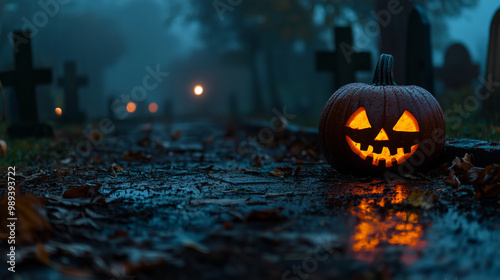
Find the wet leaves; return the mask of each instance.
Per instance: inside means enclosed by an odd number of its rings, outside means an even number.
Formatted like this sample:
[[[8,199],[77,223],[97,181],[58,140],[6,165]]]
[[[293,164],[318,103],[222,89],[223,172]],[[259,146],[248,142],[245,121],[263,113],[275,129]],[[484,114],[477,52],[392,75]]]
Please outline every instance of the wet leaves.
[[[452,163],[448,170],[449,171],[448,175],[445,179],[445,184],[451,186],[456,189],[460,188],[463,185],[473,185],[476,193],[476,199],[486,198],[500,196],[500,164],[493,165],[483,168],[475,167],[472,163],[472,155],[467,154],[461,159],[457,157]]]
[[[472,156],[468,154],[464,154],[466,155],[461,159],[457,157],[452,161],[451,165],[448,169],[448,175],[445,180],[445,184],[451,186],[456,189],[460,187],[463,182],[461,180],[462,176],[466,173],[465,178],[470,178],[469,170],[475,167],[472,163]]]
[[[84,185],[72,188],[65,191],[62,197],[68,199],[81,198],[85,198],[94,197],[98,195],[99,195],[99,188],[103,185],[99,184],[97,184],[93,186]]]
[[[480,199],[482,198],[486,198],[500,196],[500,164],[495,164],[497,165],[492,165],[485,168],[484,170],[475,181],[474,186],[476,193],[476,197]]]

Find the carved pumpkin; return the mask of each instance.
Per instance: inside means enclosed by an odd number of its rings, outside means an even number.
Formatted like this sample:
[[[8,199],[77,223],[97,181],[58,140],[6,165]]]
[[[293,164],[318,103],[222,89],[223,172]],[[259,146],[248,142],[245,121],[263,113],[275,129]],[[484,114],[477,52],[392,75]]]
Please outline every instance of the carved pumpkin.
[[[406,172],[422,167],[436,160],[444,148],[445,124],[443,113],[436,99],[425,89],[415,86],[396,86],[393,77],[393,59],[391,55],[382,54],[379,60],[372,85],[357,83],[350,84],[341,88],[333,94],[322,111],[319,129],[320,145],[323,153],[330,164],[337,170],[352,173],[379,173],[406,165]]]

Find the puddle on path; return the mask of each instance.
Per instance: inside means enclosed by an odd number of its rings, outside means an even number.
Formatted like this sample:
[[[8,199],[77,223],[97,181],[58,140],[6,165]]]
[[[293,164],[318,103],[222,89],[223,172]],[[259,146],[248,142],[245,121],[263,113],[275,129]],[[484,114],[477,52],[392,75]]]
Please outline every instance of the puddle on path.
[[[397,247],[401,251],[400,260],[406,264],[410,264],[416,260],[420,251],[425,247],[427,243],[423,238],[424,234],[424,225],[419,222],[419,213],[413,210],[405,211],[400,211],[384,207],[389,203],[394,204],[401,204],[415,187],[403,185],[373,185],[373,183],[360,183],[362,184],[349,185],[348,188],[338,188],[336,191],[329,193],[337,195],[341,193],[351,196],[352,202],[347,208],[347,210],[355,220],[354,227],[350,239],[350,250],[353,258],[369,262],[373,262],[383,256],[384,250],[391,247]]]

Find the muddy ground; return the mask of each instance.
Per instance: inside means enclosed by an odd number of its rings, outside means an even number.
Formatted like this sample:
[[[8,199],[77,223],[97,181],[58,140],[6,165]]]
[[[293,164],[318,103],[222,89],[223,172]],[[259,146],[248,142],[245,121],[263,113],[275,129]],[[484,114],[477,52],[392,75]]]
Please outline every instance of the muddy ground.
[[[99,135],[93,135],[97,144],[85,155],[76,149],[83,138],[67,136],[65,131],[58,131],[58,139],[69,145],[62,159],[41,158],[34,162],[20,164],[16,170],[16,182],[22,193],[17,199],[18,226],[15,275],[2,268],[1,279],[124,279],[470,279],[500,279],[500,196],[463,176],[479,176],[483,170],[473,172],[466,168],[457,173],[458,186],[448,177],[452,164],[408,178],[389,181],[382,177],[363,177],[340,174],[328,166],[319,154],[315,140],[295,132],[275,133],[271,144],[261,143],[254,132],[233,124],[204,121],[190,121],[171,124],[158,123],[145,125],[129,123],[119,125],[113,135],[99,141]],[[466,159],[454,164],[462,167]],[[499,187],[496,180],[490,186]],[[7,177],[5,168],[1,177]]]

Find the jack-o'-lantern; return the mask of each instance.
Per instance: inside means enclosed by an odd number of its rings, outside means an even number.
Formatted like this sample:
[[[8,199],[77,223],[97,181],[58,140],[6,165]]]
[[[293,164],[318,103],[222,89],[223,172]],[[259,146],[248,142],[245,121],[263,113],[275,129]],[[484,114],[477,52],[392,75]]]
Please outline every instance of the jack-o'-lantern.
[[[341,88],[333,94],[322,111],[319,130],[320,144],[323,153],[330,164],[337,170],[354,173],[378,173],[397,168],[408,161],[412,164],[414,169],[426,166],[438,158],[444,148],[445,124],[443,113],[436,99],[425,89],[415,86],[399,86],[395,84],[393,77],[393,59],[391,55],[382,54],[379,60],[372,85],[357,83],[350,84]]]

